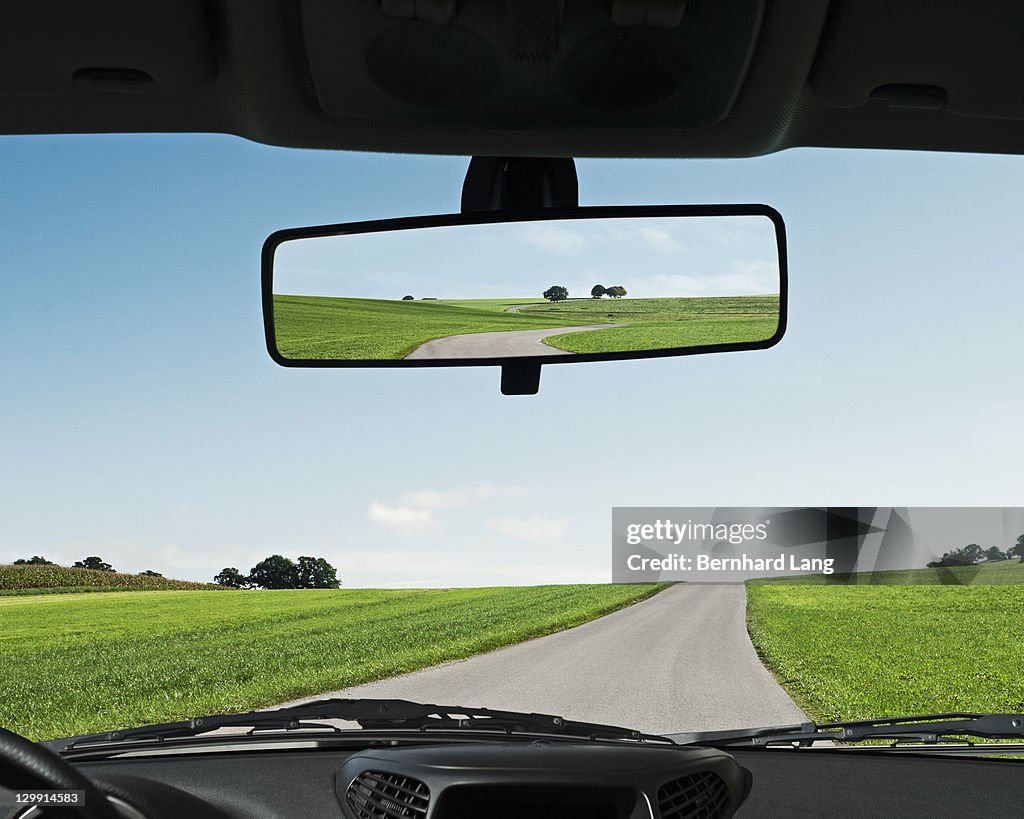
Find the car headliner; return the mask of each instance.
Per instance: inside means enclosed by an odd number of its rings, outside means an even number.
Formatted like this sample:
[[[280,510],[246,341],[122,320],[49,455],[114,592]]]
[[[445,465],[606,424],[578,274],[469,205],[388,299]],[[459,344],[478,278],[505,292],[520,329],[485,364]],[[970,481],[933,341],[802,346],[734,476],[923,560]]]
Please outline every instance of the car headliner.
[[[883,0],[826,3],[807,0],[369,0],[94,0],[11,0],[4,4],[0,33],[0,131],[11,134],[151,132],[233,133],[263,143],[295,147],[496,156],[751,157],[797,146],[854,147],[1009,153],[1024,151],[1024,5],[1013,2],[898,4]],[[755,20],[749,43],[738,34],[742,19]]]

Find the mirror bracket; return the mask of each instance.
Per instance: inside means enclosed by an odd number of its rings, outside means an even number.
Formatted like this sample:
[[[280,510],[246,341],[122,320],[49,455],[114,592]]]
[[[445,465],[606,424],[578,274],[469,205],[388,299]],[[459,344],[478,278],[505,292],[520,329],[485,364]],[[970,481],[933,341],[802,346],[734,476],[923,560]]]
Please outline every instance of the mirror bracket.
[[[549,208],[578,208],[578,181],[574,160],[570,158],[500,158],[476,156],[471,159],[463,185],[461,207],[463,213],[486,211],[534,211]]]
[[[500,388],[503,395],[533,395],[538,394],[541,371],[541,363],[507,363],[501,365],[501,383]]]
[[[570,158],[502,158],[474,156],[470,162],[463,185],[461,204],[462,213],[486,211],[535,211],[551,208],[575,208],[579,206],[578,181],[574,160]],[[541,365],[520,363],[501,365],[501,394],[506,395],[533,395],[539,392]]]

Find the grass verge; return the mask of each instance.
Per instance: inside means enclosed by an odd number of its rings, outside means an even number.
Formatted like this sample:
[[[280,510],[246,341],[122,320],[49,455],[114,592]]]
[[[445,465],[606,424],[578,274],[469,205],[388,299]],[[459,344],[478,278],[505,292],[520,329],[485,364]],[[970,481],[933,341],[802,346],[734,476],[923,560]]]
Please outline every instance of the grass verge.
[[[1024,588],[1019,571],[1005,568],[989,576],[1002,578],[995,584],[975,582],[969,585],[923,585],[927,578],[919,573],[914,579],[921,584],[823,585],[805,582],[753,581],[748,583],[747,619],[750,636],[759,654],[791,696],[813,719],[829,721],[950,711],[1024,713]]]
[[[0,598],[0,669],[0,724],[36,740],[220,712],[251,709],[400,674],[579,625],[659,592],[664,585],[576,585],[566,586],[404,590],[320,590],[127,593]],[[453,704],[458,704],[459,691],[452,691]]]

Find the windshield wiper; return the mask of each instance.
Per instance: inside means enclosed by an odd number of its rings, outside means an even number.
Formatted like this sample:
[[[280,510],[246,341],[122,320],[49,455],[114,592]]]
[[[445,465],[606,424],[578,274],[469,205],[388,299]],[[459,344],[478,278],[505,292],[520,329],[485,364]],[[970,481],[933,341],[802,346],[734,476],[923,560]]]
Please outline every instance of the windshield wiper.
[[[853,743],[868,740],[892,740],[894,745],[909,743],[932,744],[955,741],[964,736],[988,739],[1024,739],[1024,714],[992,714],[955,712],[947,713],[828,723],[809,722],[795,725],[724,731],[699,732],[670,735],[676,743],[687,745],[710,745],[716,747],[764,747],[786,745],[806,747],[816,742]]]
[[[637,741],[671,743],[667,738],[617,726],[573,721],[554,715],[418,703],[406,700],[329,698],[274,710],[205,716],[177,722],[158,724],[74,737],[60,747],[65,751],[80,748],[85,745],[163,740],[198,736],[226,728],[248,728],[250,734],[262,730],[284,730],[317,729],[339,732],[341,728],[309,720],[336,720],[357,722],[362,729],[465,730],[500,731],[504,733],[542,734],[591,739],[617,739]]]

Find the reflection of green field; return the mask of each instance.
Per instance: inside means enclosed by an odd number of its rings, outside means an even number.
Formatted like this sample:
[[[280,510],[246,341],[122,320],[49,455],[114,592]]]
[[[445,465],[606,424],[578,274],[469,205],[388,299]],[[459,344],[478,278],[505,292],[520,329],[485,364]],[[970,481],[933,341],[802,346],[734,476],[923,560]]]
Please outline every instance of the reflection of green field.
[[[286,359],[399,360],[427,341],[461,334],[555,328],[607,323],[629,325],[625,327],[551,336],[545,342],[556,348],[577,353],[615,352],[756,341],[770,338],[778,328],[778,295],[710,298],[598,299],[577,298],[554,303],[529,298],[420,300],[410,301],[274,295],[275,325],[278,349]]]
[[[560,349],[580,353],[618,352],[758,341],[772,338],[778,327],[779,297],[774,295],[736,297],[572,300],[523,308],[520,315],[557,315],[565,319],[585,323],[622,323],[630,326],[548,337],[544,342]]]
[[[525,305],[533,305],[542,306],[544,302],[543,298],[525,299],[506,298],[502,299],[450,299],[438,300],[440,304],[501,312],[505,312],[512,307],[521,307]]]
[[[433,339],[470,333],[541,329],[603,322],[592,317],[578,320],[560,315],[536,315],[502,312],[508,306],[533,303],[530,299],[481,300],[478,307],[475,300],[443,301],[405,301],[274,295],[274,317],[277,347],[284,358],[324,360],[400,359],[424,343]]]

